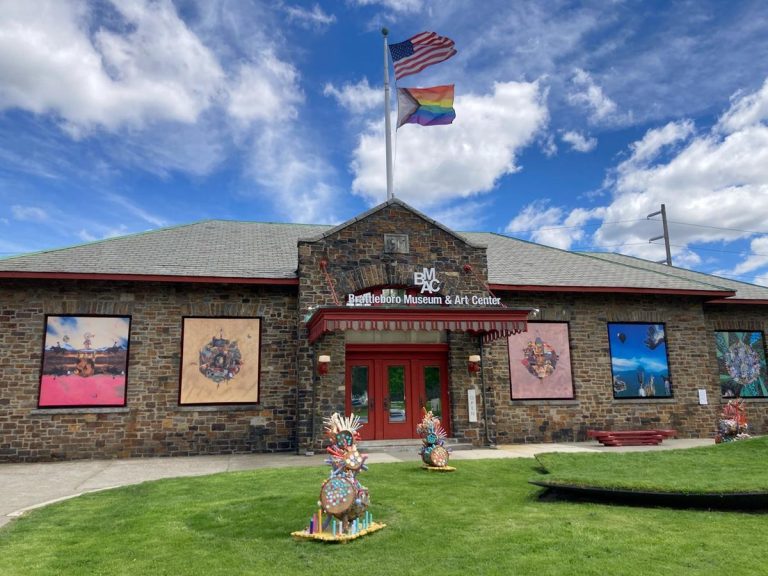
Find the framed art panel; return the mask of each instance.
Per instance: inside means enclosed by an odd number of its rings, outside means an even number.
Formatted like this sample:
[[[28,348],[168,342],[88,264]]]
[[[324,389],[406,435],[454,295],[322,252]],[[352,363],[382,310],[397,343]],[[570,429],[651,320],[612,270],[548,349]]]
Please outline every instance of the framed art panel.
[[[45,319],[45,330],[38,402],[39,408],[78,407],[117,407],[126,405],[126,394],[128,351],[130,332],[130,316],[47,315]]]
[[[261,318],[227,318],[183,317],[183,323],[179,405],[249,404],[258,403],[259,397]]]
[[[508,337],[508,345],[510,368],[510,382],[511,396],[512,400],[533,399],[572,399],[574,395],[569,339],[568,322],[528,322],[528,331]]]
[[[768,397],[768,386],[766,374],[766,360],[764,338],[762,331],[715,331],[716,352],[721,393],[723,397]]]
[[[633,398],[672,397],[672,392],[666,341],[665,324],[637,323],[609,323],[608,328],[614,398]]]

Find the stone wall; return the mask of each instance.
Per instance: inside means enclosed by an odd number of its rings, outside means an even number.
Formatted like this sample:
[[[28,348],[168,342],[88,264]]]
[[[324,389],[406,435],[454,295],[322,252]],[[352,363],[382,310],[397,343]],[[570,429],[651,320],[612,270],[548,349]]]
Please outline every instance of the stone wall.
[[[726,304],[728,305],[705,305],[705,313],[707,324],[707,328],[710,334],[716,331],[762,331],[765,344],[768,336],[768,308],[764,306]],[[768,434],[768,398],[750,398],[744,400],[746,408],[750,434]],[[709,366],[709,376],[713,381],[717,381],[718,377],[717,359],[713,352]],[[728,399],[722,399],[719,403],[724,404]]]
[[[348,225],[317,238],[299,242],[299,336],[298,372],[301,391],[298,417],[300,450],[316,450],[321,444],[322,428],[316,424],[333,411],[344,411],[345,334],[326,334],[310,347],[307,339],[306,320],[318,306],[344,305],[347,295],[382,286],[413,286],[413,273],[424,267],[434,267],[442,283],[441,293],[488,296],[483,280],[487,277],[486,249],[471,244],[394,201],[355,220]],[[453,411],[452,426],[454,435],[481,444],[482,423],[469,425],[466,421],[466,390],[471,384],[466,372],[466,358],[469,353],[478,353],[477,338],[469,339],[465,334],[453,334],[451,338],[449,386]],[[384,247],[384,234],[407,234],[409,239],[409,253],[386,253]],[[312,355],[329,354],[332,358],[329,374],[313,380]],[[310,422],[316,422],[314,436],[309,437]],[[312,414],[313,381],[316,413]]]
[[[0,288],[0,461],[28,461],[65,459],[187,455],[289,450],[295,447],[296,360],[296,288],[196,284],[181,284],[5,280]],[[131,315],[131,330],[127,384],[127,404],[126,408],[38,409],[37,404],[46,314]],[[262,317],[260,394],[258,405],[178,406],[182,318],[186,316]]]
[[[505,301],[509,306],[539,308],[537,320],[569,322],[572,366],[575,394],[573,400],[511,400],[509,384],[509,355],[505,342],[496,342],[485,350],[484,365],[486,378],[494,383],[494,422],[498,443],[569,441],[585,441],[587,429],[674,428],[683,437],[713,437],[717,419],[725,401],[720,398],[713,334],[716,326],[744,329],[765,326],[767,315],[758,306],[736,313],[731,305],[717,312],[705,308],[701,299],[678,296],[607,294],[559,294],[548,292],[506,296]],[[665,323],[673,398],[613,399],[607,322]],[[768,433],[768,403],[760,400],[748,401],[753,433]],[[706,390],[709,404],[700,405],[698,400],[698,389]]]

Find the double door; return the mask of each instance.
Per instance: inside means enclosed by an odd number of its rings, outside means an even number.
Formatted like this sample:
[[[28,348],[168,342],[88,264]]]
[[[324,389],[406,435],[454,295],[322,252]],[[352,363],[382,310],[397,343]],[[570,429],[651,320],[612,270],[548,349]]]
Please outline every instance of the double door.
[[[424,407],[442,420],[443,426],[449,434],[447,352],[444,346],[434,345],[416,347],[412,345],[388,346],[385,350],[378,346],[348,345],[346,355],[346,412],[359,416],[363,425],[360,431],[363,440],[417,438],[416,426],[421,420]]]

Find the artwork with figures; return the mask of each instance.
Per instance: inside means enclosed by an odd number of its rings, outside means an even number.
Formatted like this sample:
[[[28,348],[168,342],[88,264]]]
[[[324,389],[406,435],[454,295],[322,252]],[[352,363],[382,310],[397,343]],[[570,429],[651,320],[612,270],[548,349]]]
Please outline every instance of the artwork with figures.
[[[508,342],[510,370],[511,398],[515,400],[526,399],[570,399],[574,397],[569,341],[568,322],[528,322],[528,331],[510,336]]]
[[[126,387],[130,317],[55,315],[48,315],[45,321],[45,334],[38,406],[42,408],[65,407],[126,406]]]
[[[615,398],[634,398],[671,397],[672,393],[666,339],[666,330],[664,324],[640,323],[608,323],[608,330],[612,375],[613,394]]]
[[[184,317],[183,322],[181,376],[179,404],[187,405],[258,403],[259,397],[261,323],[260,318],[216,318]]]
[[[763,333],[759,331],[715,331],[716,352],[721,393],[723,397],[768,397],[768,386],[766,375],[766,359]]]

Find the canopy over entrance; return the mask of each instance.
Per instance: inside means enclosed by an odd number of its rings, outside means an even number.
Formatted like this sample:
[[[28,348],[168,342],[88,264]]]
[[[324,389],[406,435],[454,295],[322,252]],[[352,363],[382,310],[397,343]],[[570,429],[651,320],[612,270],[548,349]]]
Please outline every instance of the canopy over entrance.
[[[527,331],[528,309],[516,310],[505,308],[461,308],[367,307],[323,307],[314,311],[307,322],[310,344],[326,333],[349,330],[368,331],[408,331],[419,330],[428,331],[441,330],[462,331],[480,335],[485,343],[514,334]]]

